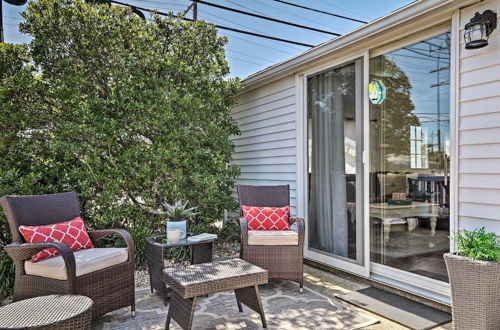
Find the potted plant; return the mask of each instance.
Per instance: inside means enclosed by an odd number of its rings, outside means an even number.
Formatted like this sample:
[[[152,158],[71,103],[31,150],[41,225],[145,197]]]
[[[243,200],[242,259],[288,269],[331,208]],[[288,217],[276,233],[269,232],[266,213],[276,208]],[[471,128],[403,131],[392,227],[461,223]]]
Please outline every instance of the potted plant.
[[[496,233],[487,233],[484,227],[470,231],[465,230],[450,238],[456,241],[457,250],[452,254],[448,253],[444,255],[451,287],[453,329],[473,329],[477,330],[484,329],[500,329],[500,245]]]
[[[172,205],[166,202],[162,204],[165,209],[164,214],[167,220],[166,229],[168,234],[168,230],[173,230],[177,229],[181,231],[181,239],[186,238],[187,230],[187,221],[192,219],[199,213],[193,212],[198,208],[196,207],[187,208],[188,200],[184,204],[179,200]]]

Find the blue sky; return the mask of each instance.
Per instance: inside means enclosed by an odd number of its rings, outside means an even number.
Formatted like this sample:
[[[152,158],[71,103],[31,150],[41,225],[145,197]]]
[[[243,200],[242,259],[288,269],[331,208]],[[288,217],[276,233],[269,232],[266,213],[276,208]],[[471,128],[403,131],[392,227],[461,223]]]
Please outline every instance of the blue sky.
[[[245,77],[276,63],[299,54],[309,48],[260,38],[228,31],[220,30],[220,34],[228,36],[229,40],[226,50],[231,69],[231,76]],[[342,34],[346,33],[362,25],[362,24],[294,7],[271,0],[205,0],[210,2],[271,17]],[[316,45],[331,39],[331,35],[306,30],[243,15],[199,4],[198,9],[198,18],[221,25]],[[412,2],[412,0],[380,0],[374,1],[364,0],[288,0],[286,1],[366,21],[370,21],[375,19]],[[19,33],[17,25],[22,19],[19,13],[24,7],[17,7],[3,2],[5,41],[11,43],[29,42],[29,37]],[[121,0],[121,1],[143,7],[165,11],[182,11],[189,5],[190,0]]]

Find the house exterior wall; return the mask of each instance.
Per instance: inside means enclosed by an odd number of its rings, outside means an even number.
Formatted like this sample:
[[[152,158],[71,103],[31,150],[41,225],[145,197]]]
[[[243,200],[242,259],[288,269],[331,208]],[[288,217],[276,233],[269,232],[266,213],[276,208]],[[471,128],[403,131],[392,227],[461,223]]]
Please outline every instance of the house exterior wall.
[[[486,1],[464,8],[460,12],[460,40],[458,68],[458,175],[458,209],[457,213],[459,229],[473,229],[481,226],[500,235],[500,20],[496,30],[490,35],[489,46],[475,50],[468,50],[464,48],[463,29],[476,12],[482,12],[487,9],[492,10],[500,15],[500,0],[495,0]]]
[[[241,173],[238,183],[253,185],[272,185],[289,184],[291,193],[291,213],[296,215],[296,134],[295,111],[295,81],[293,75],[245,93],[244,91],[237,99],[237,104],[232,110],[233,117],[237,120],[242,134],[233,138],[236,147],[232,163],[239,165],[241,169]]]

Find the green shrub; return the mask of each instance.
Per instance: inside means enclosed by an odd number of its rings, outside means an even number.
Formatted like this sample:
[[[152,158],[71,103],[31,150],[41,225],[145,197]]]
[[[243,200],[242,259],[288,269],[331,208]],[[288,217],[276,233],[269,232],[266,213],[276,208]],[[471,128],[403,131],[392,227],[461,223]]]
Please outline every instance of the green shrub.
[[[143,263],[142,238],[151,231],[164,230],[164,218],[150,214],[166,200],[188,200],[199,207],[192,228],[211,228],[211,223],[222,220],[224,209],[233,209],[238,206],[231,194],[239,170],[237,166],[228,164],[235,146],[230,137],[239,133],[238,125],[229,113],[240,85],[238,80],[226,78],[229,72],[224,50],[227,38],[218,36],[215,26],[202,22],[185,22],[175,17],[140,19],[127,7],[89,4],[84,1],[68,0],[41,0],[31,2],[22,14],[25,20],[20,26],[20,31],[31,36],[30,44],[12,45],[0,44],[0,189],[0,196],[8,194],[40,194],[75,190],[79,195],[84,220],[90,229],[121,228],[130,231],[136,240],[138,262]],[[5,217],[0,215],[0,246],[11,242],[5,233]]]
[[[457,254],[474,260],[496,261],[500,261],[500,244],[496,233],[486,233],[485,228],[483,227],[472,231],[464,230],[462,232],[458,233],[453,237],[451,239],[455,240],[457,245]]]
[[[232,219],[227,221],[222,228],[219,233],[219,239],[220,239],[227,242],[240,242],[241,236],[240,228],[236,220]]]
[[[0,282],[0,302],[12,294],[14,283],[14,265],[11,258],[7,254],[3,249],[0,252],[0,277],[1,281]]]

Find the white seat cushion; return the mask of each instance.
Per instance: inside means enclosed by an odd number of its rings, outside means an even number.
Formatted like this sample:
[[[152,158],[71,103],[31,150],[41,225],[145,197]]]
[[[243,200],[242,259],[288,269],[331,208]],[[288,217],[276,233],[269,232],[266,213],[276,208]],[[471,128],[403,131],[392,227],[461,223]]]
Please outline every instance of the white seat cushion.
[[[125,248],[92,248],[76,251],[74,253],[76,268],[76,277],[80,276],[118,264],[128,260],[128,250]],[[39,276],[61,280],[67,280],[66,268],[62,256],[57,256],[32,263],[30,259],[25,261],[25,270],[26,274]]]
[[[294,231],[290,230],[286,231],[269,231],[253,230],[249,230],[248,233],[248,245],[298,245],[298,233]]]

